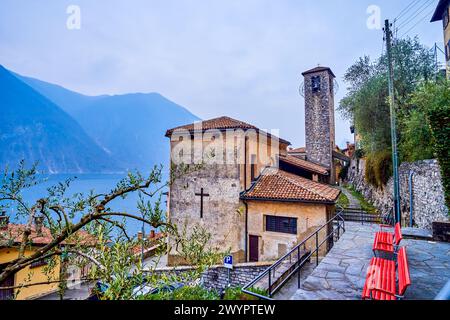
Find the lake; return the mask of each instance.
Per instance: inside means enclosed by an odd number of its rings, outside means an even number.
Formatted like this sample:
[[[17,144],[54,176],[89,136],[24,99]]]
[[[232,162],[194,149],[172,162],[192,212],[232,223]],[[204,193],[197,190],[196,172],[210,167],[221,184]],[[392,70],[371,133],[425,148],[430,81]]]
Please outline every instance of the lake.
[[[62,182],[69,178],[77,177],[71,184],[66,195],[68,197],[76,193],[81,193],[88,194],[92,189],[97,193],[103,193],[108,192],[114,188],[118,182],[126,176],[126,174],[78,174],[74,175],[66,174],[53,174],[49,175],[39,175],[39,179],[46,179],[46,181],[32,188],[26,190],[23,194],[25,201],[30,204],[35,203],[35,201],[47,195],[47,188],[60,182]],[[116,211],[125,212],[137,215],[140,215],[137,206],[138,194],[134,193],[129,195],[126,199],[119,198],[114,200],[110,203],[110,208]],[[127,219],[127,231],[130,235],[134,235],[142,229],[142,223],[133,219]],[[148,234],[151,226],[145,225],[145,233]],[[166,196],[162,196],[162,204],[165,205]],[[23,223],[24,221],[19,221],[18,222]]]

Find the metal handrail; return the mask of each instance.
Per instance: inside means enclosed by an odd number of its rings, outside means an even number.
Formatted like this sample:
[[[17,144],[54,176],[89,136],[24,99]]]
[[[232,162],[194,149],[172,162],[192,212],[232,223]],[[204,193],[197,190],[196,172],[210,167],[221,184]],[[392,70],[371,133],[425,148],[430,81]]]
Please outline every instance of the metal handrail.
[[[345,231],[345,221],[342,215],[344,208],[337,204],[339,211],[334,217],[330,219],[324,224],[318,228],[306,238],[304,239],[292,249],[267,268],[253,280],[247,284],[242,288],[242,292],[264,300],[272,300],[272,296],[287,280],[291,278],[294,273],[298,272],[298,283],[300,287],[300,270],[306,261],[310,259],[315,252],[316,255],[316,264],[318,264],[319,249],[330,237],[335,235],[335,229],[333,229],[319,245],[318,236],[320,231],[331,224],[336,221],[338,222],[337,229],[339,239],[340,235],[340,229],[342,228],[344,234]],[[297,254],[297,261],[292,265],[296,266],[276,287],[274,290],[271,289],[272,285],[272,271],[275,271],[278,266],[287,258],[291,258],[292,254]],[[258,282],[268,275],[269,279],[268,288],[268,296],[265,296],[248,290],[251,288]],[[302,246],[305,248],[305,243],[314,237],[316,237],[316,247],[305,257],[300,261],[300,250]]]

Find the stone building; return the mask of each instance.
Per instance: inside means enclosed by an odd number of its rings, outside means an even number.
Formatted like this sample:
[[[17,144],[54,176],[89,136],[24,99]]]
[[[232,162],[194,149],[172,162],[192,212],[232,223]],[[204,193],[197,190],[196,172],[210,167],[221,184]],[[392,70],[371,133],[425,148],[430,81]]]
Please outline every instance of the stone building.
[[[440,0],[438,3],[434,13],[432,17],[431,22],[442,21],[443,29],[444,40],[445,52],[446,70],[447,76],[450,80],[450,0]]]
[[[305,89],[309,82],[314,82],[310,89],[306,89],[305,110],[307,120],[306,131],[306,159],[289,152],[289,142],[250,124],[227,117],[220,117],[167,130],[166,137],[170,138],[172,168],[186,164],[199,164],[198,169],[179,176],[170,186],[168,197],[168,216],[170,221],[189,234],[197,226],[203,226],[212,234],[211,245],[221,250],[229,250],[237,262],[275,260],[327,221],[334,214],[334,205],[340,192],[329,185],[335,181],[334,156],[334,94],[332,89],[334,76],[330,69],[321,67],[305,72]],[[173,247],[168,256],[168,265],[184,263]],[[325,236],[326,229],[322,230],[321,239]]]
[[[320,181],[333,184],[339,181],[338,175],[340,170],[350,162],[350,158],[342,152],[335,144],[334,92],[335,88],[334,82],[335,76],[330,68],[320,66],[301,73],[304,77],[304,87],[303,89],[305,101],[305,133],[306,147],[291,149],[288,152],[289,155],[314,163],[323,167],[328,171],[327,178]]]

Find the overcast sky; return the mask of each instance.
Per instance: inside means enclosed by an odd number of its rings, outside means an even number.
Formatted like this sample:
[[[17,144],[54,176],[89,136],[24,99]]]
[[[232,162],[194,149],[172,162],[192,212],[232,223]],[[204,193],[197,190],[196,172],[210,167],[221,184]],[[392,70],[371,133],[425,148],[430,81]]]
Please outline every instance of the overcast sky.
[[[204,119],[226,115],[254,124],[263,129],[279,129],[282,137],[292,142],[294,146],[304,146],[304,101],[297,91],[302,79],[301,72],[319,65],[329,66],[335,73],[340,86],[336,99],[336,106],[345,93],[344,71],[359,57],[366,54],[376,58],[381,53],[383,36],[382,31],[367,28],[368,6],[377,5],[381,10],[381,19],[394,19],[413,0],[289,0],[162,0],[158,1],[140,0],[115,1],[109,0],[42,0],[38,1],[0,0],[0,64],[18,73],[61,85],[69,89],[88,95],[140,92],[158,92]],[[428,23],[438,0],[414,0],[418,3],[397,24],[409,22],[399,32],[399,36],[419,22],[408,34],[412,36],[418,34],[422,42],[431,47],[436,42],[443,48],[442,23]],[[349,124],[336,114],[336,141],[341,146],[350,139]],[[80,29],[69,29],[66,24],[69,16],[66,11],[69,5],[79,5],[81,18]],[[407,15],[416,11],[419,15]]]

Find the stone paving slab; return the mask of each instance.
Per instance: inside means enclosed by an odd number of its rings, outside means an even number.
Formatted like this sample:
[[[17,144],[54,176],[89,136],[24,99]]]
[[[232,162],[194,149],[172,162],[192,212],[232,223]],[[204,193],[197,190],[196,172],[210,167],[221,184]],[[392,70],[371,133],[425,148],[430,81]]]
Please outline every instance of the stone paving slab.
[[[302,284],[302,288],[298,290],[292,295],[291,300],[359,300],[365,280],[366,271],[370,260],[373,256],[372,247],[374,235],[379,229],[378,225],[346,222],[346,231],[341,238]],[[407,246],[407,253],[409,264],[412,284],[407,290],[405,299],[433,299],[450,278],[450,244],[422,240],[404,239],[400,245]]]
[[[404,238],[408,238],[422,240],[431,240],[433,239],[433,235],[431,230],[417,228],[405,227],[406,228],[402,228],[402,234]]]

